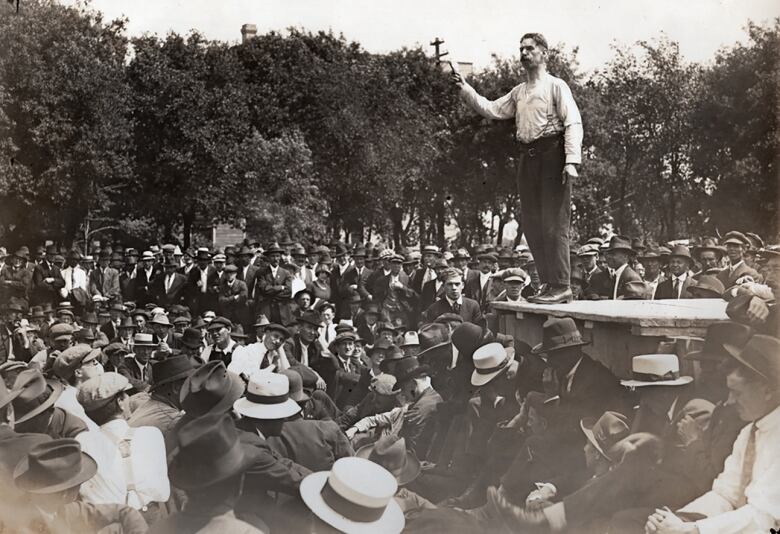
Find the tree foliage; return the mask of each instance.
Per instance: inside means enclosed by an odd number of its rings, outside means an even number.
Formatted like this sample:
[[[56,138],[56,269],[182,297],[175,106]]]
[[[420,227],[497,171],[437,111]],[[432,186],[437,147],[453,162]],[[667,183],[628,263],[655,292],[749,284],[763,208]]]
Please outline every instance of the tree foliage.
[[[263,240],[282,233],[307,241],[338,235],[363,239],[377,234],[396,245],[425,241],[445,243],[445,228],[456,227],[458,245],[500,238],[505,222],[519,218],[514,123],[485,121],[464,106],[445,72],[420,47],[373,55],[340,35],[294,29],[262,35],[238,45],[209,41],[197,32],[127,39],[124,20],[107,22],[86,4],[66,8],[51,0],[29,0],[17,16],[5,2],[0,8],[0,234],[4,241],[38,239],[73,240],[97,224],[106,224],[127,238],[183,234],[186,241],[194,224],[246,223],[248,232]],[[665,37],[616,48],[604,67],[585,74],[577,64],[577,49],[561,44],[550,50],[549,71],[568,82],[582,113],[585,131],[581,177],[574,183],[572,239],[611,230],[665,240],[698,233],[711,234],[737,228],[774,236],[777,226],[777,109],[780,80],[780,20],[769,26],[747,25],[748,41],[721,49],[710,64],[686,62],[676,43]],[[525,78],[517,56],[495,61],[469,81],[485,96],[496,99]],[[487,222],[498,217],[498,229]]]

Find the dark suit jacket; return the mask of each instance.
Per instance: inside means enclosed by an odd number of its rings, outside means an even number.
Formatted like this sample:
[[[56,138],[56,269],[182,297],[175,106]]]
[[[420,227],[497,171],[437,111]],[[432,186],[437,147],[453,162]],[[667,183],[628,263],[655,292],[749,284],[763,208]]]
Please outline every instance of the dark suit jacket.
[[[738,279],[744,276],[751,276],[757,282],[761,280],[760,275],[753,268],[748,267],[743,261],[732,274],[730,271],[729,266],[720,271],[716,276],[723,284],[726,289],[732,287]]]
[[[464,321],[483,326],[484,320],[479,304],[475,301],[469,298],[464,296],[461,308],[458,314]],[[442,297],[426,309],[422,315],[422,320],[426,322],[432,322],[441,315],[447,313],[454,313],[446,297]]]
[[[578,424],[579,420],[585,417],[599,417],[606,411],[616,411],[625,415],[630,419],[633,414],[633,399],[629,391],[621,385],[619,380],[610,370],[600,363],[583,354],[583,357],[574,375],[570,391],[566,391],[567,381],[566,377],[558,377],[560,389],[559,393],[561,413],[570,421]]]
[[[432,305],[435,301],[444,296],[444,286],[442,283],[437,292],[436,285],[438,280],[431,280],[423,285],[422,291],[420,295],[420,309],[425,310]]]
[[[412,274],[410,282],[410,286],[413,290],[419,294],[422,291],[423,281],[425,277],[425,274],[428,268],[424,266],[422,267],[418,267]]]
[[[234,322],[240,322],[243,317],[242,313],[247,300],[247,288],[246,283],[240,280],[236,280],[230,286],[227,279],[223,279],[220,283],[219,295],[218,299],[219,305],[219,313]]]
[[[409,286],[410,281],[408,276],[402,270],[398,276],[398,280],[405,287],[393,289],[401,304],[402,309],[405,313],[409,314],[414,312],[419,296],[417,292]],[[379,276],[375,279],[373,296],[375,302],[383,305],[390,291],[390,282],[392,275],[385,276],[382,271]]]
[[[343,274],[340,274],[338,265],[334,265],[330,277],[332,299],[336,306],[336,319],[351,319],[350,311],[349,298],[351,293],[350,286],[353,285],[358,286],[358,274],[354,265],[349,265],[346,269]]]
[[[134,291],[136,303],[139,307],[151,302],[154,297],[153,290],[153,283],[155,278],[161,274],[161,268],[157,265],[154,266],[151,276],[147,276],[147,274],[143,267],[139,265],[134,282]]]
[[[364,266],[358,274],[358,292],[364,301],[370,299],[369,288],[369,280],[372,276],[374,271]]]
[[[293,276],[281,266],[278,269],[275,278],[269,265],[257,275],[256,281],[255,298],[258,308],[258,312],[264,314],[272,322],[283,324],[289,323],[293,316],[292,311],[291,288]]]
[[[673,288],[673,282],[671,278],[664,280],[658,284],[653,300],[672,299],[677,299],[677,295]],[[691,298],[691,294],[688,292],[688,288],[692,280],[692,276],[689,274],[683,283],[680,298]]]
[[[59,290],[65,286],[65,282],[61,275],[61,271],[56,265],[50,264],[45,259],[42,263],[36,266],[33,272],[33,287],[30,305],[36,305],[46,303],[54,304],[60,300]],[[50,283],[43,281],[47,278],[54,278],[54,281]]]
[[[251,264],[247,267],[246,276],[244,276],[244,267],[239,267],[237,278],[245,283],[247,287],[247,295],[248,301],[252,301],[255,291],[257,276],[260,270],[255,266]],[[253,302],[248,303],[253,309]]]
[[[29,299],[29,294],[32,284],[32,272],[25,268],[21,268],[13,270],[7,265],[3,265],[0,271],[0,302],[5,303],[11,297],[21,298],[26,300]]]
[[[167,275],[164,273],[155,279],[153,286],[153,293],[155,296],[157,304],[164,307],[168,307],[175,304],[182,304],[187,286],[187,280],[185,276],[178,273],[174,273],[174,277],[169,290],[165,291],[165,281]]]
[[[585,295],[589,300],[611,300],[613,296],[614,285],[615,281],[610,275],[608,271],[600,271],[593,274],[588,285]],[[642,282],[641,278],[629,265],[622,271],[618,285],[617,297],[619,298],[626,295],[625,287],[628,282]]]
[[[408,409],[404,415],[402,427],[398,436],[405,438],[407,449],[414,452],[420,460],[426,459],[435,430],[435,416],[437,408],[443,401],[442,397],[430,386]]]
[[[108,267],[104,274],[103,269],[97,268],[93,270],[90,274],[88,286],[89,292],[91,296],[100,295],[106,297],[112,298],[121,296],[119,280],[119,272],[115,269]]]
[[[326,471],[330,469],[335,461],[341,458],[355,455],[348,439],[333,420],[307,420],[300,417],[283,423],[281,435],[267,438],[267,442],[270,447],[282,456],[313,471]]]
[[[480,284],[480,275],[478,271],[474,271],[475,275],[467,282],[468,288],[464,284],[464,289],[463,293],[479,303],[481,310],[483,314],[489,311],[488,307],[490,302],[496,299],[503,289],[502,285],[495,278],[489,278],[484,288]]]
[[[479,288],[479,270],[470,268],[465,271],[463,278],[464,287],[463,294],[468,297],[474,300],[478,300],[476,296],[471,293],[474,289]]]

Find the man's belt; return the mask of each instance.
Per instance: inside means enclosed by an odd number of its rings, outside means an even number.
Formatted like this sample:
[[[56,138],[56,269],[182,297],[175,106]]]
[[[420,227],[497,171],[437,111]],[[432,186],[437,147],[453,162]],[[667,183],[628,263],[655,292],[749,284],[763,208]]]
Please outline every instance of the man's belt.
[[[529,143],[519,143],[519,148],[520,152],[529,156],[529,157],[533,157],[539,154],[544,153],[552,149],[557,148],[563,145],[564,139],[563,133],[560,133],[549,136],[541,137]]]

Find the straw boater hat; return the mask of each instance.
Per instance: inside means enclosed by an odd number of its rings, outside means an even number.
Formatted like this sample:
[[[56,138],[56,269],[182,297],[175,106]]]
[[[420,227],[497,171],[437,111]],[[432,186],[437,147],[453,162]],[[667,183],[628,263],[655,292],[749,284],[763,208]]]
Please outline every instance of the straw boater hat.
[[[234,404],[234,409],[241,415],[252,419],[269,420],[285,419],[300,412],[301,408],[295,401],[289,398],[289,380],[287,376],[281,374],[269,372],[262,372],[253,374],[250,378],[245,396],[237,400]]]
[[[405,525],[404,514],[394,498],[398,485],[392,474],[377,464],[364,458],[346,457],[336,461],[330,470],[310,474],[300,484],[300,494],[305,504],[319,519],[342,532],[349,534],[366,534],[370,533],[395,534],[402,532]]]
[[[480,387],[488,383],[505,370],[511,363],[514,359],[514,348],[505,348],[501,343],[490,343],[478,348],[473,354],[472,357],[475,368],[471,376],[471,383],[473,386]]]
[[[415,480],[421,471],[421,465],[413,451],[407,451],[405,439],[392,434],[383,436],[374,443],[363,446],[355,453],[358,458],[365,458],[383,467],[395,477],[399,486],[403,486]]]
[[[694,379],[689,376],[680,376],[679,367],[679,360],[676,354],[648,354],[646,355],[639,355],[632,358],[632,379],[628,380],[621,380],[622,385],[630,388],[653,386],[680,386],[688,384]]]

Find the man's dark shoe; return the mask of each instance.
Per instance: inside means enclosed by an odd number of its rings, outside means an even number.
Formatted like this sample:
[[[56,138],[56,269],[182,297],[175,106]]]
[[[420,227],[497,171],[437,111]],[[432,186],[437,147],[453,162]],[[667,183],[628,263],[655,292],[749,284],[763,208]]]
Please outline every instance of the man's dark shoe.
[[[534,298],[533,302],[537,304],[550,304],[567,303],[573,301],[573,294],[570,287],[555,287],[550,289],[547,293]]]
[[[551,288],[550,284],[542,283],[535,294],[528,297],[527,302],[536,303],[536,299],[547,294]]]

